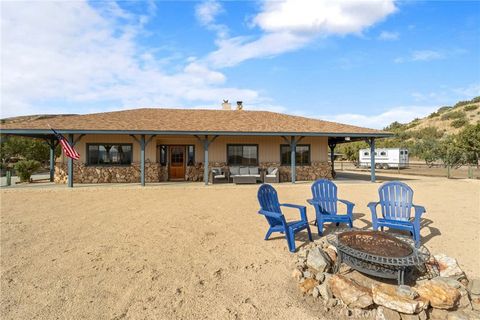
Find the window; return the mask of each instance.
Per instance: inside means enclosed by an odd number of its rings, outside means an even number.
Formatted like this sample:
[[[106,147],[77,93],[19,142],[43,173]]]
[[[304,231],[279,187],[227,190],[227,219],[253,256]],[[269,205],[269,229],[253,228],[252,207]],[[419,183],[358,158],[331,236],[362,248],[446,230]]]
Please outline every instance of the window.
[[[385,151],[381,151],[380,154],[382,156],[386,156],[386,152]]]
[[[408,153],[407,149],[406,151],[405,149],[404,154],[407,155]]]
[[[249,166],[254,166],[258,165],[258,145],[227,145],[227,157],[228,165]]]
[[[295,161],[296,165],[300,166],[305,165],[310,165],[310,145],[297,145],[296,148],[296,157]],[[280,146],[281,156],[281,165],[291,165],[291,150],[290,145],[282,145]]]
[[[188,145],[187,148],[187,166],[193,166],[195,163],[195,146],[193,145]]]
[[[132,144],[87,144],[87,165],[130,165],[132,162]]]
[[[364,156],[369,156],[369,152],[364,152]]]

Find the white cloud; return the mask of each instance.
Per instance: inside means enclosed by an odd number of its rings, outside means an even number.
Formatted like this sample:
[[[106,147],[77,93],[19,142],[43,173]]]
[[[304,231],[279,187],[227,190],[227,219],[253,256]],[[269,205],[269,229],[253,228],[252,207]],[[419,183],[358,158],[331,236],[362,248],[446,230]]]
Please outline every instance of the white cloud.
[[[155,48],[145,49],[136,42],[136,37],[143,32],[143,24],[150,18],[145,15],[135,15],[121,9],[118,5],[98,3],[95,9],[86,2],[72,1],[68,2],[31,2],[27,4],[18,2],[2,2],[1,24],[2,31],[1,86],[2,107],[0,111],[2,117],[25,114],[54,112],[83,113],[98,105],[102,109],[127,107],[189,105],[218,105],[223,97],[258,103],[263,100],[255,90],[225,86],[227,80],[224,74],[210,69],[193,58],[185,59],[181,71],[173,73],[164,70],[164,60],[170,57],[156,57]]]
[[[445,58],[443,54],[437,51],[431,50],[421,50],[417,51],[412,52],[412,58],[411,56],[412,61],[428,61],[441,59]]]
[[[411,52],[409,56],[405,57],[398,57],[394,59],[395,64],[396,63],[413,62],[428,62],[428,61],[444,59],[446,58],[446,54],[441,51],[435,50],[416,50]],[[451,55],[452,54],[460,54],[460,50],[458,53],[456,51],[452,51]]]
[[[204,25],[208,25],[214,22],[215,19],[218,14],[223,11],[222,7],[218,1],[212,0],[207,0],[209,1],[205,1],[200,4],[196,6],[196,10],[195,11],[197,19]]]
[[[400,39],[399,38],[400,34],[397,32],[382,31],[379,35],[378,38],[380,40],[391,41]]]
[[[477,96],[480,96],[480,83],[474,83],[466,87],[462,87],[453,89],[453,90],[456,94],[460,95],[460,98],[466,98],[470,99]]]
[[[232,66],[248,59],[268,57],[301,48],[320,36],[355,34],[360,34],[365,29],[377,23],[396,11],[394,0],[326,0],[322,1],[312,0],[282,0],[278,1],[264,1],[261,12],[252,19],[252,26],[257,26],[265,32],[257,38],[237,37],[218,41],[218,48],[206,59],[217,67]]]
[[[334,115],[321,115],[316,118],[320,119],[366,127],[381,129],[396,121],[402,123],[406,123],[416,118],[424,117],[436,110],[439,106],[407,106],[403,107],[395,107],[376,115],[367,115],[350,113]]]

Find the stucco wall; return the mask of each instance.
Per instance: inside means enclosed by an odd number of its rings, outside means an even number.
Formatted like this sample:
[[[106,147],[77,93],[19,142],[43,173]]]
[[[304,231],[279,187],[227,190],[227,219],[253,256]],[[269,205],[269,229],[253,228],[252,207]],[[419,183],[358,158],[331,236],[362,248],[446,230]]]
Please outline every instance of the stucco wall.
[[[244,136],[220,136],[209,146],[209,161],[216,162],[226,162],[226,152],[227,144],[258,144],[259,162],[269,162],[280,163],[280,144],[285,144],[285,141],[280,137],[274,137],[258,136],[254,137]],[[204,162],[204,155],[203,144],[192,136],[155,136],[146,148],[145,155],[146,162],[158,162],[158,156],[157,145],[167,144],[168,145],[195,145],[195,153],[196,162]],[[84,135],[75,146],[81,157],[79,162],[86,163],[87,143],[131,143],[133,146],[133,163],[140,162],[140,144],[128,135]],[[319,161],[321,162],[328,161],[328,141],[327,137],[306,137],[301,140],[300,144],[310,144],[311,162]],[[62,155],[60,162],[66,162]],[[75,135],[76,140],[79,135]]]

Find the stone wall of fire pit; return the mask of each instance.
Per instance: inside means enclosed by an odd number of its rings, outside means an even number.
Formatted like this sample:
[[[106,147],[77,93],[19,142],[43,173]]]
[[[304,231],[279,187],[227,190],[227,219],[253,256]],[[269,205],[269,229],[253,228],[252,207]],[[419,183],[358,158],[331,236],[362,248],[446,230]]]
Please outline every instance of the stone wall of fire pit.
[[[295,256],[295,266],[292,272],[292,276],[302,294],[320,305],[326,312],[339,319],[412,320],[426,320],[480,319],[480,280],[467,278],[454,259],[441,254],[432,256],[425,266],[426,270],[423,274],[419,274],[415,282],[399,286],[388,280],[366,276],[341,263],[339,273],[333,274],[332,270],[337,257],[337,249],[329,244],[322,238],[306,245],[300,249]]]

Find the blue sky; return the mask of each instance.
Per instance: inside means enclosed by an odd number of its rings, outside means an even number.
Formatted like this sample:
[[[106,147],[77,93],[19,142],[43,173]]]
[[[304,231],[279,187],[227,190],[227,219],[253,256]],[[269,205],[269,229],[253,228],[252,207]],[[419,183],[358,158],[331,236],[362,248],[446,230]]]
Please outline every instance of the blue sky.
[[[129,2],[2,2],[2,86],[1,117],[46,113],[85,113],[143,107],[220,108],[221,99],[243,100],[246,109],[276,111],[378,128],[383,127],[394,121],[404,122],[426,115],[442,105],[448,105],[480,95],[480,1],[319,0],[241,1],[209,1]]]

